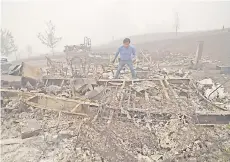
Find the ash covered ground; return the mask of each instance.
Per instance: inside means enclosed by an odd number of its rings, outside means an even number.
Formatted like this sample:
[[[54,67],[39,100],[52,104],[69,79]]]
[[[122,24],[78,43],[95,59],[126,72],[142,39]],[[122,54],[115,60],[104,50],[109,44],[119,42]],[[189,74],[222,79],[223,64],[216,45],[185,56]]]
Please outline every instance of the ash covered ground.
[[[40,69],[42,77],[35,83],[22,75],[36,77],[27,69],[32,62],[21,64],[22,74],[15,77],[20,77],[20,84],[26,83],[17,87],[12,80],[7,82],[7,76],[1,90],[2,97],[1,120],[1,160],[9,162],[33,161],[42,162],[73,162],[77,161],[88,162],[106,162],[125,161],[129,162],[176,161],[224,161],[230,161],[230,137],[229,114],[230,108],[229,97],[229,83],[225,81],[229,79],[229,74],[222,74],[215,68],[216,62],[203,57],[196,68],[191,63],[195,55],[185,56],[180,53],[173,53],[163,50],[158,57],[154,56],[148,51],[141,51],[135,64],[137,75],[139,79],[131,80],[129,70],[125,69],[122,71],[121,78],[117,80],[112,78],[116,69],[117,64],[113,65],[109,63],[109,54],[87,52],[82,55],[79,53],[68,55],[63,59],[55,60],[48,58],[45,66]],[[219,84],[226,82],[223,86]],[[219,86],[218,90],[212,92]]]

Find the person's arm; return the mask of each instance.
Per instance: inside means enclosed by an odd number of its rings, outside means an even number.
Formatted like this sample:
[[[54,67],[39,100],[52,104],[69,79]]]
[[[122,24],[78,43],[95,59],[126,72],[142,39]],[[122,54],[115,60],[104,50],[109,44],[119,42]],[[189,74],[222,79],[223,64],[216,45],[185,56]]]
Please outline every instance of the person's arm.
[[[133,60],[136,56],[136,50],[133,46],[132,48],[132,58]]]
[[[120,52],[120,48],[118,48],[117,53],[116,51],[115,57],[112,62],[116,62],[115,61],[118,56]]]
[[[118,48],[117,52],[116,52],[114,60],[116,60],[116,59],[118,56],[120,52],[120,48]]]

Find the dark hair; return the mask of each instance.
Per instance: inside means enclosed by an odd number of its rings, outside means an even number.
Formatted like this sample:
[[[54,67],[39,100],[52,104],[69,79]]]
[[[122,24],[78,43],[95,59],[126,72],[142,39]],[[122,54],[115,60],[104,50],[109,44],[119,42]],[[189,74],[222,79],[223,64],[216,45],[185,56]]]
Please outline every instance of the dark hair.
[[[131,42],[129,38],[125,38],[123,41],[123,43],[125,43],[129,42],[130,43]]]

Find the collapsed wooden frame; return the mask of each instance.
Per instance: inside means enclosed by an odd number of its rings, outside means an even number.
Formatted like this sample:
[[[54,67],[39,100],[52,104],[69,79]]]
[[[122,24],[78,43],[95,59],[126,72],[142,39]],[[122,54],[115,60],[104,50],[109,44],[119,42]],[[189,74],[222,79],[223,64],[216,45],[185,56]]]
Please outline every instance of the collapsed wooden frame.
[[[99,103],[91,101],[87,99],[80,98],[73,100],[75,99],[70,99],[61,97],[51,96],[43,94],[38,93],[24,92],[17,90],[1,89],[1,90],[2,97],[17,99],[20,95],[20,101],[26,105],[37,108],[54,111],[60,112],[68,114],[77,115],[84,117],[91,117],[91,115],[95,115],[96,114],[91,114],[91,110],[94,109],[96,110],[100,105]],[[195,112],[192,116],[193,119],[196,124],[206,126],[220,124],[229,124],[230,122],[230,111],[219,111],[211,112],[206,111],[204,112]],[[127,109],[106,107],[109,111],[116,112],[121,115],[121,117],[125,115],[125,116],[129,115],[133,116],[133,114],[139,114],[142,116],[148,116],[159,117],[166,116],[166,118],[172,114],[169,112],[155,111],[145,110],[138,108],[131,108]],[[125,111],[127,112],[127,114],[121,113]],[[124,82],[123,85],[121,86],[124,86]]]
[[[22,92],[22,91],[17,90],[1,89],[1,93],[5,95],[2,97],[13,98],[19,98],[19,96],[21,96],[20,101],[29,106],[33,107],[55,111],[72,114],[84,116],[88,116],[87,112],[87,108],[91,106],[94,107],[98,107],[99,105],[98,103],[91,101],[87,99],[80,99],[82,98],[76,99],[70,99],[61,97],[51,96],[39,93]]]

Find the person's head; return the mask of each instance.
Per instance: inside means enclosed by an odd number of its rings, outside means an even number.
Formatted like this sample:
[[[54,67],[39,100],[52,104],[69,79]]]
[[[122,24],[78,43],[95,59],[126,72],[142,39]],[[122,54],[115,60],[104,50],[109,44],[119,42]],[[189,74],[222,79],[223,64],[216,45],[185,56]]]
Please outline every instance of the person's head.
[[[125,47],[129,47],[130,41],[130,39],[129,38],[125,38],[123,41],[124,48]]]

